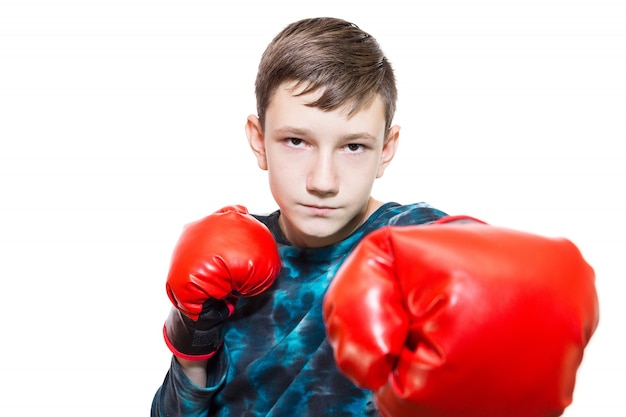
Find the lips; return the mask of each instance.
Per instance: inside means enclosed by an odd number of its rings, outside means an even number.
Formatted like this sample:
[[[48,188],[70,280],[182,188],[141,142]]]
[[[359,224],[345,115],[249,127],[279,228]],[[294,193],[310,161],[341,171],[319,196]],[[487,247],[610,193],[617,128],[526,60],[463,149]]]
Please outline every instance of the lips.
[[[312,205],[304,205],[305,209],[311,214],[317,217],[325,217],[330,215],[336,208],[328,206]]]

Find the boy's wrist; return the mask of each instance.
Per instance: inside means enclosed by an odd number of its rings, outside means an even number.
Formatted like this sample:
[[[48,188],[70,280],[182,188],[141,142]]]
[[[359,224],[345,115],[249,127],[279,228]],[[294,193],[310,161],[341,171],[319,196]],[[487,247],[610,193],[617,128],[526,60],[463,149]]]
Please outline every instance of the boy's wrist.
[[[179,364],[185,375],[196,385],[203,388],[207,386],[207,366],[208,360],[190,360],[177,357],[175,359]]]

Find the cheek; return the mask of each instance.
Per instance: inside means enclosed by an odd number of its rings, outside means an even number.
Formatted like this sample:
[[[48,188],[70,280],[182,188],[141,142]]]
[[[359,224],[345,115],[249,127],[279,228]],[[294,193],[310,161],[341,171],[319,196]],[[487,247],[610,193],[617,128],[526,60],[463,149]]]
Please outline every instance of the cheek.
[[[364,199],[368,199],[371,193],[375,179],[377,178],[378,167],[373,165],[371,162],[357,166],[353,166],[352,169],[343,170],[340,176],[340,192],[345,196],[350,195],[356,202],[360,202]]]
[[[367,188],[369,183],[373,182],[378,175],[380,166],[379,159],[374,155],[369,156],[371,157],[351,160],[347,159],[343,166],[340,176],[344,182],[360,188]]]
[[[272,165],[268,170],[268,177],[270,188],[275,197],[282,197],[283,200],[288,194],[295,191],[298,186],[298,178],[299,172],[286,166],[276,166]]]

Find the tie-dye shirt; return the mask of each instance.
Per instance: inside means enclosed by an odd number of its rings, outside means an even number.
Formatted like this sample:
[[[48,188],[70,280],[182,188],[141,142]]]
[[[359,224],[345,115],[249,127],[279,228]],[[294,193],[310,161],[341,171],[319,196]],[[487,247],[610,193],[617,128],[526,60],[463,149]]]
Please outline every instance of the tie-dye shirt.
[[[322,301],[327,288],[337,269],[363,236],[386,225],[410,225],[431,223],[446,214],[423,203],[404,205],[388,203],[381,207],[348,238],[336,244],[320,248],[298,248],[289,243],[278,226],[278,211],[266,216],[254,216],[271,229],[278,244],[282,262],[282,271],[271,288],[256,297],[239,299],[234,314],[225,323],[225,343],[219,354],[210,361],[207,388],[200,388],[189,381],[174,358],[163,383],[156,393],[152,406],[151,417],[204,417],[211,416],[230,417],[251,416],[293,417],[332,416],[378,416],[371,393],[356,387],[338,371],[334,362],[332,350],[326,338],[322,314]]]

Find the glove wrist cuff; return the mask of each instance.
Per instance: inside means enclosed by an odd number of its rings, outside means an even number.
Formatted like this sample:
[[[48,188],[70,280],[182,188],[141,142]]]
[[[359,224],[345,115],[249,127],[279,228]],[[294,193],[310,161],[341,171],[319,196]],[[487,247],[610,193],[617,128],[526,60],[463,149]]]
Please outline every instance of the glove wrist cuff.
[[[204,304],[202,311],[199,315],[198,320],[193,320],[173,306],[163,328],[163,333],[166,345],[174,355],[180,358],[190,360],[203,360],[211,358],[223,343],[222,327],[225,319],[233,313],[233,305],[225,300],[208,299]]]
[[[210,352],[202,353],[197,352],[191,353],[187,353],[180,350],[170,338],[168,334],[167,328],[167,324],[163,326],[163,334],[165,342],[172,354],[178,358],[197,361],[209,359],[215,355],[219,349],[221,342],[216,349]],[[185,349],[188,350],[193,350],[191,349]]]

